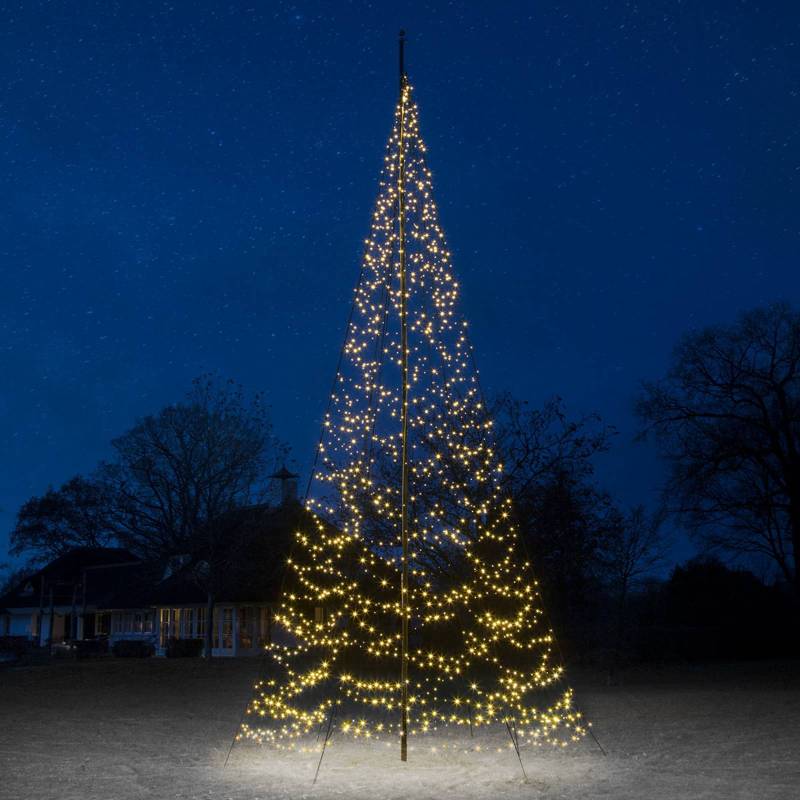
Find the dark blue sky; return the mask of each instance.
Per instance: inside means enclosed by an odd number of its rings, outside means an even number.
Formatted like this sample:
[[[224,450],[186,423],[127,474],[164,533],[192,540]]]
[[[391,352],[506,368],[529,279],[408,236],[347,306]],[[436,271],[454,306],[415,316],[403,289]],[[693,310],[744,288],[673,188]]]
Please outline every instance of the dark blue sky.
[[[444,226],[450,242],[485,386],[537,402],[560,393],[573,413],[596,410],[620,430],[614,452],[601,461],[600,481],[627,502],[653,502],[663,473],[650,446],[633,443],[632,398],[640,381],[662,375],[675,339],[689,328],[732,320],[742,309],[777,299],[800,300],[798,178],[800,174],[800,9],[795,2],[489,3],[382,3],[32,2],[0,4],[0,176],[0,560],[17,507],[26,498],[91,467],[109,453],[108,442],[140,416],[179,398],[196,374],[213,370],[267,393],[278,433],[292,444],[296,467],[307,472],[341,339],[397,91],[396,32],[402,25],[409,31],[408,66],[418,102]]]

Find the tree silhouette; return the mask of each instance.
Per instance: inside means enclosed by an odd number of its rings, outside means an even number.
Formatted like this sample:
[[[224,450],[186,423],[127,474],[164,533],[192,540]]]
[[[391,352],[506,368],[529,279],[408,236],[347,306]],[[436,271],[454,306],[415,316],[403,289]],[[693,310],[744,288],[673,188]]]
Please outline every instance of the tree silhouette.
[[[28,554],[31,565],[38,565],[51,560],[77,547],[102,547],[114,542],[114,532],[111,524],[110,501],[108,493],[102,483],[92,478],[75,476],[56,489],[50,488],[41,496],[33,497],[24,503],[18,512],[15,526],[11,533],[10,553],[16,556]]]
[[[212,619],[214,604],[231,577],[242,566],[237,562],[246,530],[236,512],[263,499],[267,477],[287,451],[274,436],[267,409],[259,395],[248,399],[238,385],[206,376],[196,379],[184,399],[138,421],[136,425],[112,442],[117,458],[100,470],[109,497],[113,498],[113,525],[119,542],[150,561],[163,562],[174,556],[184,556],[197,584],[208,595],[207,618]],[[206,625],[206,653],[210,658],[212,626]]]
[[[783,303],[748,312],[732,325],[713,327],[686,336],[675,349],[670,373],[661,382],[646,384],[637,408],[648,429],[654,431],[671,470],[666,493],[668,505],[708,546],[740,556],[767,555],[800,597],[800,574],[797,569],[797,554],[800,549],[800,315]]]

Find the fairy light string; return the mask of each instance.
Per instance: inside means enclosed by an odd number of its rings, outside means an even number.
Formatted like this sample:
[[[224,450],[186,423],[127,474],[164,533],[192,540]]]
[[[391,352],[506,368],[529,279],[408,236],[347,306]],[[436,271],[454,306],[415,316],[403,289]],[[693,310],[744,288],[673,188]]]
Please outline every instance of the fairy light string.
[[[408,647],[409,736],[420,736],[446,725],[472,728],[513,722],[519,743],[562,746],[581,738],[588,729],[553,651],[554,638],[544,616],[538,589],[512,520],[511,501],[500,492],[501,461],[493,446],[492,424],[482,400],[465,322],[457,312],[459,287],[433,195],[412,87],[404,80],[387,148],[344,347],[325,419],[304,523],[296,532],[277,621],[285,636],[267,647],[275,665],[273,677],[258,681],[238,737],[294,749],[330,719],[334,705],[337,734],[396,742],[400,734],[401,575],[402,348],[399,241],[397,224],[399,148],[403,148],[406,261],[406,304],[408,388],[407,441],[409,470]]]

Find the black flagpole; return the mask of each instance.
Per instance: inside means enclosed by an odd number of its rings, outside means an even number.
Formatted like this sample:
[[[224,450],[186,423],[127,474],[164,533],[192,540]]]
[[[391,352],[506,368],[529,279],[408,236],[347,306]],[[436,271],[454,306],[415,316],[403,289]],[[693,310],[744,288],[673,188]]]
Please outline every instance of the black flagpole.
[[[406,79],[404,65],[405,32],[401,30],[399,38],[399,66],[400,106],[398,160],[398,201],[397,205],[399,249],[402,388],[401,413],[402,468],[401,473],[401,538],[402,552],[401,577],[401,761],[407,761],[408,707],[408,508],[409,503],[408,474],[408,348],[406,293],[405,211],[405,146],[404,133],[405,123]]]

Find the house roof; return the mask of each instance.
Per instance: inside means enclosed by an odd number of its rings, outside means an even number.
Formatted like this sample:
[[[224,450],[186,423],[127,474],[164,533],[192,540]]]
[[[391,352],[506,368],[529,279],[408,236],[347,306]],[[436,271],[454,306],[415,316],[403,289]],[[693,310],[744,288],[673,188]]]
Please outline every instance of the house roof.
[[[120,609],[205,604],[208,596],[208,563],[190,564],[161,580],[157,578],[156,570],[163,572],[163,566],[145,564],[129,551],[121,548],[76,548],[56,559],[23,580],[11,591],[0,597],[0,608],[30,608],[49,607],[52,588],[54,606],[85,605],[100,609]],[[278,506],[256,505],[230,512],[220,523],[219,538],[231,543],[222,567],[214,578],[215,602],[272,602],[278,600],[292,535],[299,526],[308,526],[310,516],[299,502],[289,502]]]
[[[154,578],[153,567],[139,562],[138,564],[127,564],[87,571],[87,603],[94,605],[98,608],[110,610],[117,609],[146,608],[152,604],[150,600]]]
[[[129,551],[121,548],[75,548],[52,561],[42,568],[22,579],[15,587],[0,598],[0,608],[37,608],[50,605],[51,597],[54,605],[91,605],[97,607],[135,607],[146,584],[146,569],[144,564]]]
[[[226,517],[223,524],[238,532],[237,557],[221,570],[214,583],[215,602],[274,602],[278,599],[291,538],[298,526],[308,522],[308,512],[296,501],[276,506],[256,505],[234,511]],[[157,584],[150,596],[153,606],[171,606],[206,604],[208,597],[208,565],[204,562],[188,565]]]

